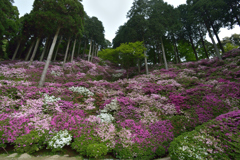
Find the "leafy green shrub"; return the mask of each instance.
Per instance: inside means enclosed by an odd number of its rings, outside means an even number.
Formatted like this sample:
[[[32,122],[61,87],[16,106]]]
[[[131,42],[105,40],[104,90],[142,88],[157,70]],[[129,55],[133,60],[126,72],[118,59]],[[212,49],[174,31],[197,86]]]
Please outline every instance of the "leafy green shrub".
[[[156,155],[160,157],[162,157],[166,154],[166,150],[163,146],[159,146],[156,151]]]
[[[86,155],[87,148],[89,144],[96,144],[101,141],[100,140],[98,137],[94,136],[82,135],[82,136],[75,138],[74,137],[74,141],[71,145],[71,147],[77,151],[79,153],[81,154],[79,155]]]
[[[27,153],[33,153],[43,148],[44,146],[45,137],[44,134],[40,133],[38,132],[40,131],[33,130],[29,132],[31,133],[19,137],[15,140],[15,144],[17,144],[13,147],[15,147],[16,152],[22,153],[26,152]]]
[[[139,147],[136,143],[132,145],[124,148],[121,143],[116,145],[114,150],[116,157],[116,158],[125,159],[131,159],[146,160],[152,159],[154,158],[156,154],[152,151],[152,148],[148,147],[142,147],[144,148]]]
[[[195,160],[196,159],[229,159],[229,158],[224,152],[222,149],[221,142],[220,140],[213,137],[201,130],[199,132],[195,130],[193,131],[184,133],[178,137],[176,138],[170,143],[169,152],[170,157],[174,160],[175,159],[187,160],[191,159]]]
[[[102,144],[98,144],[97,143],[93,144],[90,144],[88,145],[86,150],[87,154],[88,157],[99,158],[100,158],[107,154],[108,150],[107,146],[101,143]]]

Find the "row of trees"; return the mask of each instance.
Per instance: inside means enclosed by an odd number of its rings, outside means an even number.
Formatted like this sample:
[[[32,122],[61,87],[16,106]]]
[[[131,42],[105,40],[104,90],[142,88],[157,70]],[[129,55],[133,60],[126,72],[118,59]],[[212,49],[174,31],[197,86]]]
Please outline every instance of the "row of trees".
[[[193,61],[214,56],[216,56],[221,60],[221,53],[225,52],[224,47],[219,38],[218,35],[220,28],[224,27],[233,28],[235,24],[240,25],[239,18],[240,17],[239,0],[187,0],[186,4],[181,5],[176,8],[166,3],[162,0],[134,0],[133,4],[127,15],[129,19],[124,25],[120,26],[113,41],[113,47],[116,48],[122,43],[140,41],[144,41],[145,46],[147,47],[148,63],[164,63],[167,70],[168,68],[167,61],[171,61],[177,63],[183,60],[189,61]],[[212,41],[212,43],[205,40],[207,34],[208,33]],[[214,35],[217,39],[218,43],[215,42]]]
[[[102,22],[95,17],[90,17],[85,13],[80,0],[35,0],[34,2],[32,11],[20,18],[18,18],[19,14],[16,6],[12,6],[13,0],[5,0],[0,2],[1,4],[1,12],[5,19],[1,18],[0,29],[0,37],[2,49],[0,49],[1,54],[0,58],[16,60],[16,57],[30,61],[29,65],[31,65],[34,59],[42,61],[45,58],[47,58],[46,64],[40,81],[39,86],[43,86],[47,70],[51,60],[55,60],[58,58],[63,61],[63,66],[67,60],[73,61],[73,57],[79,55],[81,51],[86,55],[89,50],[88,61],[92,59],[93,55],[97,55],[99,48],[105,48],[110,44],[104,37],[104,28]]]

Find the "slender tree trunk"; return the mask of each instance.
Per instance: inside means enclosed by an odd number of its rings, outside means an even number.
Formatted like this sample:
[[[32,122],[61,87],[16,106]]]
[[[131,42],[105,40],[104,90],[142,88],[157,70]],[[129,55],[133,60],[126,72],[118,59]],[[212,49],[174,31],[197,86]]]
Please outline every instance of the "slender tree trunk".
[[[70,43],[70,37],[69,37],[66,50],[63,63],[63,68],[66,62],[68,52]]]
[[[85,41],[84,49],[82,58],[84,58],[85,53],[86,55],[85,49],[86,51],[87,42]]]
[[[168,66],[165,53],[163,42],[162,37],[160,37],[162,49],[163,53],[163,57],[165,66],[165,69],[168,70]]]
[[[72,52],[71,59],[71,64],[73,61],[74,54],[75,50],[76,42],[77,39],[75,37],[75,39]]]
[[[178,63],[178,58],[176,49],[175,45],[173,45],[174,47],[175,59],[177,65]]]
[[[92,47],[91,59],[91,63],[93,60],[94,53],[95,47],[95,42],[94,44],[93,42]]]
[[[216,37],[221,50],[222,50],[222,54],[223,53],[225,52],[221,42],[219,38],[218,34],[214,27],[212,23],[211,22],[211,26]]]
[[[35,57],[35,55],[37,51],[40,40],[40,38],[37,38],[37,39],[34,50],[31,57],[29,66],[33,64],[32,63]]]
[[[178,48],[176,42],[174,44],[176,49],[178,60],[179,63],[181,63],[181,60],[179,55]]]
[[[29,49],[26,57],[25,60],[26,62],[28,60],[33,47],[34,43],[34,41],[33,41]]]
[[[12,58],[12,62],[14,60],[17,54],[18,50],[20,46],[21,41],[19,41],[16,49],[15,50],[14,54]]]
[[[145,61],[145,65],[146,73],[148,75],[149,74],[148,67],[147,59],[146,50],[144,52],[145,59],[144,57]],[[144,46],[145,48],[145,43]]]
[[[195,55],[196,60],[198,61],[199,60],[197,54],[197,53],[194,46],[192,37],[190,36],[192,35],[189,35],[190,41]]]
[[[81,40],[80,40],[78,49],[77,58],[79,56],[80,52],[81,44]]]
[[[96,45],[96,57],[98,57],[98,45]]]
[[[90,57],[92,44],[92,39],[91,37],[90,46],[88,58],[88,61],[90,61]]]
[[[203,47],[206,54],[207,59],[209,59],[208,53],[206,49],[205,45],[201,31],[199,30],[200,35]]]
[[[46,43],[43,50],[42,54],[40,58],[41,63],[43,59],[43,58],[47,48],[48,48],[48,45],[50,37],[48,37],[48,40],[47,38]]]
[[[162,64],[161,57],[161,50],[159,45],[156,46],[156,48],[158,53],[157,57],[158,55],[158,62],[160,66]]]
[[[56,61],[56,58],[58,53],[59,47],[61,43],[62,39],[62,35],[58,44],[54,58],[54,61]]]
[[[214,46],[215,51],[217,56],[221,61],[222,59],[222,57],[220,55],[219,50],[216,44],[211,32],[210,29],[207,24],[206,21],[204,21],[208,31],[209,35]]]
[[[52,43],[48,56],[46,63],[44,67],[43,74],[42,72],[41,78],[39,82],[39,87],[43,87],[43,85],[45,81],[46,76],[48,67],[49,67],[50,62],[52,58],[53,53],[57,39],[60,29],[60,26],[57,30]]]

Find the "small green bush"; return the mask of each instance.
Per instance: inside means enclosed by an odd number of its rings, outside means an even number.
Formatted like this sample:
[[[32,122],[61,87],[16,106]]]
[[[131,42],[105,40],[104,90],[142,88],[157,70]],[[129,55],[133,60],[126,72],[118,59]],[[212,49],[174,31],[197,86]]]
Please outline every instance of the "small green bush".
[[[103,144],[99,144],[95,143],[96,144],[90,144],[88,145],[86,150],[87,154],[88,157],[99,158],[100,158],[107,154],[108,150],[107,146]]]
[[[156,154],[152,151],[152,148],[148,147],[141,147],[136,144],[134,144],[130,146],[124,148],[122,145],[123,144],[117,144],[114,149],[114,153],[116,157],[116,158],[123,159],[129,159],[146,160],[152,159],[154,158]],[[159,152],[160,153],[163,151]]]
[[[95,144],[100,142],[101,141],[98,137],[94,136],[83,135],[80,137],[74,138],[74,142],[71,145],[71,147],[79,153],[81,154],[79,155],[84,155],[82,156],[86,155],[87,148],[89,144]]]
[[[43,148],[44,146],[45,136],[44,136],[45,134],[38,132],[40,131],[33,130],[29,132],[31,133],[19,137],[15,140],[15,144],[16,144],[14,147],[16,151],[17,152],[21,153],[25,153],[25,152],[30,154],[35,152]]]

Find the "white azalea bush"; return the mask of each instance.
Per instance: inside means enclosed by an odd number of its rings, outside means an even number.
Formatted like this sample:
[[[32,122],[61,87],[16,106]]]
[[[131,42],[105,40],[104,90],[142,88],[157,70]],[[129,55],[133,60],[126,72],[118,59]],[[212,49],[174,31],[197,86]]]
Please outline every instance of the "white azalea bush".
[[[71,141],[72,141],[72,137],[68,132],[67,130],[62,131],[62,130],[60,131],[54,136],[49,140],[47,149],[50,149],[48,148],[52,149],[53,153],[55,151],[61,151],[64,146],[66,145],[70,145]]]
[[[62,111],[60,107],[57,102],[61,100],[61,98],[57,98],[54,96],[50,96],[47,94],[42,95],[44,96],[44,101],[43,99],[44,104],[43,107],[43,111],[46,112],[50,110],[55,110],[59,112],[63,112]]]
[[[119,110],[120,108],[119,104],[118,103],[117,99],[113,99],[108,105],[107,103],[102,111],[101,109],[101,113],[111,112],[114,111],[112,112]]]
[[[70,91],[77,92],[83,95],[87,96],[91,95],[89,96],[93,96],[95,94],[91,92],[91,91],[84,87],[75,87],[73,86],[69,88]]]
[[[101,113],[101,114],[97,116],[97,117],[101,119],[102,122],[106,122],[111,123],[114,119],[114,118],[111,114],[105,113]]]

